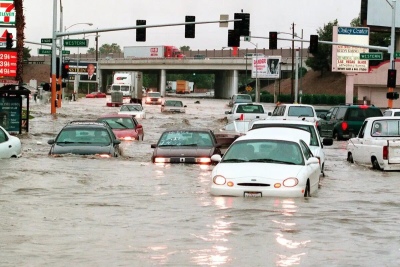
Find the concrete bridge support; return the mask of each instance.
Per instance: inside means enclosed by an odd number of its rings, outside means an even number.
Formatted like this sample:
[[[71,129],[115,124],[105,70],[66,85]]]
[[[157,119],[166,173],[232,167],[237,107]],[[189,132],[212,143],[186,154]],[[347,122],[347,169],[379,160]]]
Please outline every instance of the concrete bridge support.
[[[216,73],[215,78],[215,89],[214,87],[215,93],[214,91],[215,98],[224,99],[228,99],[234,94],[238,92],[238,70],[226,70],[224,71],[220,71]]]

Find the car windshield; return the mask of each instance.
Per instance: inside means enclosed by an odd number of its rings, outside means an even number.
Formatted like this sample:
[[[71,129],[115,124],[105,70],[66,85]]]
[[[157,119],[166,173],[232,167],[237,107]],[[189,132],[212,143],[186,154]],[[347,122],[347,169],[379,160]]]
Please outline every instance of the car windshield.
[[[288,116],[303,117],[314,117],[314,112],[312,107],[304,106],[291,106],[289,107]]]
[[[188,131],[170,131],[163,133],[157,145],[161,147],[164,146],[182,146],[203,147],[212,147],[213,145],[212,138],[208,132]]]
[[[251,96],[249,95],[237,95],[237,99],[240,100],[251,100]]]
[[[158,92],[149,92],[147,95],[150,97],[159,97],[162,95]]]
[[[122,90],[121,89],[119,85],[114,85],[111,87],[111,91],[117,92]]]
[[[225,153],[221,161],[227,163],[250,162],[273,163],[292,165],[304,165],[304,159],[299,144],[294,142],[278,140],[244,140],[233,143]]]
[[[135,127],[135,126],[131,118],[114,117],[112,118],[102,118],[101,121],[103,121],[107,122],[109,126],[113,129],[134,129]]]
[[[143,109],[141,105],[125,105],[121,106],[120,112],[121,111],[142,111],[142,109]]]
[[[129,86],[121,86],[121,91],[128,92],[129,90]]]
[[[170,106],[179,107],[183,107],[183,105],[181,101],[166,101],[165,104],[165,106]]]
[[[61,145],[64,144],[87,144],[102,145],[106,145],[110,144],[111,140],[109,133],[104,129],[94,129],[78,128],[76,129],[65,129],[60,132],[56,140],[56,143]]]

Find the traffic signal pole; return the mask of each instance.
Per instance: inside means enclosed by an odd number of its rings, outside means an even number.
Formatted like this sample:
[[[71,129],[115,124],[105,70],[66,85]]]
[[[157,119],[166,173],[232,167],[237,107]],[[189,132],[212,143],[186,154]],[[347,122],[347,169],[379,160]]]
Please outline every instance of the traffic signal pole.
[[[389,1],[388,3],[392,9],[392,15],[391,34],[391,38],[390,53],[390,57],[391,69],[395,70],[395,62],[394,58],[395,48],[395,28],[396,4],[396,0],[392,0],[392,4],[390,5]],[[388,101],[388,108],[392,108],[393,106],[393,99],[389,98]],[[393,87],[389,87],[388,90],[389,93],[391,93],[395,90],[394,89]]]
[[[51,72],[51,101],[50,105],[51,109],[51,114],[56,114],[56,45],[57,37],[56,33],[57,23],[57,0],[53,0],[53,25],[52,46],[52,59],[51,57],[52,62],[51,67],[52,65]]]

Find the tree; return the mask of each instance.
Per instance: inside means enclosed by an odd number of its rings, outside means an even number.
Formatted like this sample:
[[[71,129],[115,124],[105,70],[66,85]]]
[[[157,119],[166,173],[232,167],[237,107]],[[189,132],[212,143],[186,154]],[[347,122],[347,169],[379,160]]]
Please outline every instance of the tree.
[[[30,53],[31,49],[28,47],[24,47],[23,50],[23,60],[25,61],[29,59],[30,57],[31,59],[31,55]]]
[[[21,84],[23,81],[22,75],[23,73],[23,60],[24,40],[25,38],[24,33],[25,23],[25,19],[23,11],[23,0],[14,0],[14,4],[16,16],[16,22],[17,42],[16,42],[18,62],[16,74],[16,80],[20,82]]]
[[[181,46],[180,49],[182,51],[190,51],[190,46]]]
[[[330,44],[326,44],[318,43],[318,51],[313,57],[309,57],[306,61],[306,65],[313,69],[315,71],[320,71],[322,77],[325,70],[329,72],[331,69],[332,51],[332,47]],[[319,36],[319,40],[324,41],[328,41],[332,42],[333,27],[338,25],[337,19],[332,22],[330,22],[317,30],[318,36]]]
[[[111,53],[122,53],[122,51],[119,45],[115,43],[110,44],[112,45],[108,44],[103,44],[99,49],[99,53],[105,55],[107,55]],[[95,54],[96,50],[95,48],[89,48],[87,51],[87,53],[91,54]]]

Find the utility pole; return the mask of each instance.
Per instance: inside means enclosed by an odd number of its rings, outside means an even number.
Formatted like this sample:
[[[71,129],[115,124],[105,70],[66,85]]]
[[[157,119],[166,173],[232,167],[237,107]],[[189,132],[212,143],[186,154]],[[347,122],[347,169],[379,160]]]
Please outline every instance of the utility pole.
[[[295,56],[294,47],[294,35],[295,37],[294,25],[295,25],[293,21],[292,26],[292,56],[291,54],[292,58],[291,79],[291,100],[293,104],[294,102],[294,54]]]

